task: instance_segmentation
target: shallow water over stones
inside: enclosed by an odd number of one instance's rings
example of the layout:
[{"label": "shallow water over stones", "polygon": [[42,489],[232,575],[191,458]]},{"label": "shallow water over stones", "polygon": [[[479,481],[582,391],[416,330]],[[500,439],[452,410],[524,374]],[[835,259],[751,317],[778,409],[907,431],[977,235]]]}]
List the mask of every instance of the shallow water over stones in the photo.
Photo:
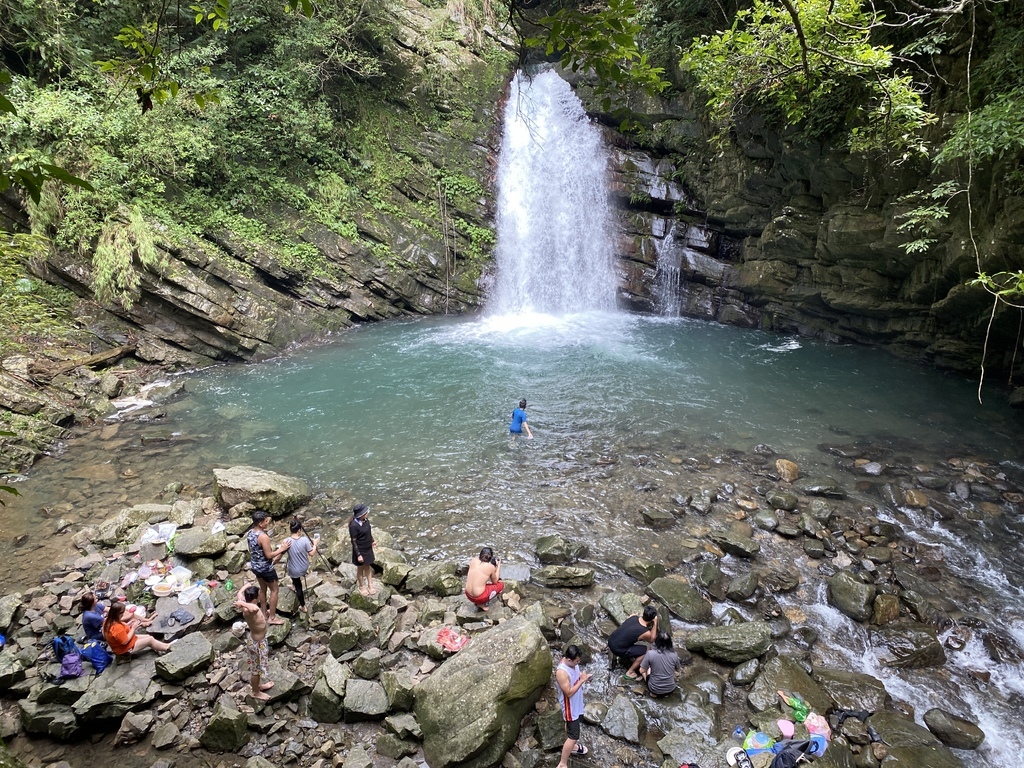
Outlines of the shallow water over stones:
[{"label": "shallow water over stones", "polygon": [[[755,570],[762,584],[779,582],[766,572],[798,573],[802,587],[777,596],[777,614],[823,638],[810,651],[813,660],[882,677],[893,696],[915,704],[918,719],[936,701],[982,725],[989,737],[968,763],[996,766],[1023,749],[1012,714],[1021,701],[1021,662],[994,663],[977,628],[941,669],[897,670],[880,665],[888,650],[873,645],[867,631],[827,605],[824,589],[827,563],[860,562],[882,592],[901,577],[929,583],[949,602],[945,614],[965,627],[973,616],[1012,638],[1024,629],[1024,564],[1017,543],[1021,538],[1020,469],[1020,416],[995,406],[977,407],[970,382],[949,379],[866,350],[822,346],[694,323],[611,316],[587,318],[398,323],[350,332],[332,344],[249,369],[219,369],[188,380],[188,398],[97,429],[75,441],[69,454],[36,467],[4,514],[0,567],[5,588],[16,586],[72,550],[71,537],[84,521],[104,519],[129,504],[211,492],[213,466],[247,463],[303,477],[319,491],[311,509],[335,529],[355,499],[370,502],[375,526],[394,532],[414,560],[461,557],[489,543],[508,561],[535,567],[534,541],[554,531],[587,544],[598,585],[583,593],[557,589],[546,596],[570,610],[569,623],[597,646],[608,619],[590,608],[604,592],[643,590],[627,572],[629,558],[656,560],[671,573],[698,582],[710,562],[725,575],[704,585],[720,619],[728,607],[756,619],[772,602],[725,595]],[[506,420],[513,403],[525,395],[537,440],[509,440]],[[598,655],[590,699],[611,702],[623,687]],[[745,689],[727,686],[723,722],[746,721]],[[813,493],[833,493],[830,526],[817,536]],[[797,462],[802,477],[788,485],[777,476],[780,456]],[[782,642],[785,651],[806,654],[806,630]],[[698,657],[689,675],[705,669],[727,676],[730,669]],[[729,541],[752,539],[760,548],[751,560]],[[663,712],[648,716],[652,730],[670,725]],[[898,537],[870,529],[887,523],[906,532]],[[944,641],[956,627],[942,626]]]}]

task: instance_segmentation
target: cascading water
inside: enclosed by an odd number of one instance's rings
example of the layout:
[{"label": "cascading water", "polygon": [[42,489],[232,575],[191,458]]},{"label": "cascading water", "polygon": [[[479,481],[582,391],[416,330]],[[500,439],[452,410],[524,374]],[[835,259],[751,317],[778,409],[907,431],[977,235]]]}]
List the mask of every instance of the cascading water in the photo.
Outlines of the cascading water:
[{"label": "cascading water", "polygon": [[498,273],[491,309],[498,315],[536,313],[559,315],[591,311],[612,311],[615,307],[616,278],[610,238],[611,208],[608,199],[608,153],[597,128],[590,123],[582,105],[567,83],[550,70],[532,76],[519,72],[512,82],[504,119],[504,132],[498,171],[497,255]]},{"label": "cascading water", "polygon": [[656,257],[655,297],[660,314],[671,317],[679,315],[680,309],[679,283],[681,270],[682,254],[675,240],[676,227],[673,222],[663,238],[653,238]]}]

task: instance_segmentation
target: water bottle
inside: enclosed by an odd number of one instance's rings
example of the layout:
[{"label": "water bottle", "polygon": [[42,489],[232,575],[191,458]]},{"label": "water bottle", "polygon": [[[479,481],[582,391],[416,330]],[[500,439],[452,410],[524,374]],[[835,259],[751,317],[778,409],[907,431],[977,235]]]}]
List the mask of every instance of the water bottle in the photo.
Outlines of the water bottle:
[{"label": "water bottle", "polygon": [[200,604],[204,611],[207,617],[212,616],[214,612],[214,604],[210,596],[210,591],[204,587],[200,589],[199,598]]},{"label": "water bottle", "polygon": [[229,593],[233,591],[234,587],[233,581],[229,578],[230,579],[227,579],[224,585],[225,588]]}]

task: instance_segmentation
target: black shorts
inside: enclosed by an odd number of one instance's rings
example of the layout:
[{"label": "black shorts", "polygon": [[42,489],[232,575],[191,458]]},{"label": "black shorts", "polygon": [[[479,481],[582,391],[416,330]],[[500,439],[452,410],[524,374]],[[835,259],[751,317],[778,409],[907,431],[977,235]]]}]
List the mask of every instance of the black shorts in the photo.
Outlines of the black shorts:
[{"label": "black shorts", "polygon": [[272,568],[267,571],[252,571],[259,581],[260,580],[269,584],[270,583],[278,581],[279,579],[276,569]]},{"label": "black shorts", "polygon": [[574,720],[565,722],[565,726],[567,737],[573,741],[577,741],[580,739],[581,731],[581,727],[579,718]]},{"label": "black shorts", "polygon": [[612,649],[613,654],[620,657],[628,659],[633,659],[641,657],[645,655],[649,649],[646,645],[640,644],[636,644],[624,649]]}]

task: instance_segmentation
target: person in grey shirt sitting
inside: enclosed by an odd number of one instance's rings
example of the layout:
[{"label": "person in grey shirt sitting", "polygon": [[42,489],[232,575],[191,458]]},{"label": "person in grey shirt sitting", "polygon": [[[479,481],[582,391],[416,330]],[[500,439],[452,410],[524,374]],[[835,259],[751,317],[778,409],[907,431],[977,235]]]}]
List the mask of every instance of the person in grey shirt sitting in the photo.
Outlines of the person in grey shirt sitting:
[{"label": "person in grey shirt sitting", "polygon": [[682,667],[679,658],[674,648],[671,636],[666,631],[659,631],[655,638],[653,648],[644,655],[640,668],[641,675],[646,682],[649,692],[655,696],[664,696],[673,692],[677,686],[675,674]]}]

